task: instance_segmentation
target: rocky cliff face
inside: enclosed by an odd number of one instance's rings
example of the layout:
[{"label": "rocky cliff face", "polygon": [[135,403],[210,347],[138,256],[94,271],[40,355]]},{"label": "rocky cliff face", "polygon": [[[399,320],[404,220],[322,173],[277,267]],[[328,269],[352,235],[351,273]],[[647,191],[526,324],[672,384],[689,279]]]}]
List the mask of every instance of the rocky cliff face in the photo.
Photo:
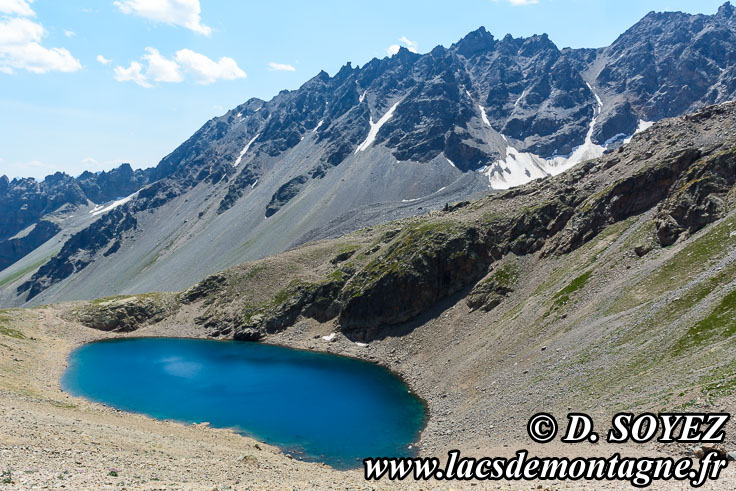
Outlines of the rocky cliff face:
[{"label": "rocky cliff face", "polygon": [[104,203],[133,194],[153,179],[153,173],[152,169],[142,170],[138,169],[134,171],[129,164],[125,163],[110,171],[105,171],[96,174],[88,171],[81,174],[76,180],[79,186],[87,198],[94,203]]},{"label": "rocky cliff face", "polygon": [[69,176],[61,173],[57,173],[39,182],[33,179],[14,179],[10,182],[5,175],[0,180],[0,232],[0,240],[4,240],[13,236],[38,220],[43,216],[55,211],[68,203],[73,206],[87,204],[87,198],[75,180]]},{"label": "rocky cliff face", "polygon": [[[549,260],[576,252],[611,227],[638,220],[643,233],[632,247],[640,257],[655,248],[661,249],[692,236],[710,224],[730,215],[734,210],[736,170],[736,103],[705,108],[689,117],[666,120],[634,138],[631,144],[600,158],[585,163],[562,175],[420,218],[409,219],[346,236],[331,243],[319,244],[272,259],[252,263],[215,275],[180,295],[184,303],[198,305],[202,313],[196,321],[214,334],[252,340],[284,330],[303,318],[334,322],[349,338],[367,342],[383,336],[388,326],[404,324],[432,310],[445,299],[461,291],[471,309],[494,310],[514,289],[520,273],[513,259],[534,256]],[[276,270],[284,276],[274,281]]]},{"label": "rocky cliff face", "polygon": [[79,207],[85,207],[90,204],[102,204],[135,193],[152,179],[152,170],[133,170],[129,164],[124,164],[110,171],[97,173],[85,172],[76,179],[61,172],[48,176],[41,182],[28,178],[10,180],[5,176],[0,176],[0,271],[11,265],[56,235],[62,228],[58,217],[54,218],[54,214],[71,214]]},{"label": "rocky cliff face", "polygon": [[[605,49],[561,50],[545,35],[497,39],[481,27],[448,48],[439,46],[423,56],[401,49],[396,55],[355,67],[348,63],[333,77],[322,71],[296,91],[283,91],[269,101],[253,99],[210,121],[151,170],[142,172],[125,167],[104,175],[84,174],[67,186],[61,198],[34,201],[27,211],[4,215],[6,235],[16,233],[61,202],[110,199],[137,193],[130,201],[119,203],[114,216],[72,236],[56,257],[0,297],[13,304],[129,291],[180,289],[224,267],[277,252],[303,242],[336,235],[364,226],[442,208],[444,204],[558,174],[585,160],[615,149],[654,121],[692,111],[707,104],[733,98],[736,88],[733,82],[736,30],[733,7],[727,3],[714,16],[652,12]],[[662,230],[680,230],[685,217],[673,217],[677,225],[662,225]],[[707,215],[718,208],[714,203],[701,203]],[[121,279],[109,282],[108,271],[116,271]],[[0,188],[17,188],[23,186],[3,181]],[[97,257],[109,268],[94,265]]]},{"label": "rocky cliff face", "polygon": [[736,37],[734,8],[728,1],[713,15],[691,15],[679,12],[650,13],[623,34],[610,46],[593,51],[587,50],[568,51],[569,56],[575,58],[586,79],[596,88],[604,102],[604,109],[594,136],[600,143],[618,137],[623,138],[635,131],[639,120],[654,121],[682,114],[704,106],[733,99],[736,88]]}]

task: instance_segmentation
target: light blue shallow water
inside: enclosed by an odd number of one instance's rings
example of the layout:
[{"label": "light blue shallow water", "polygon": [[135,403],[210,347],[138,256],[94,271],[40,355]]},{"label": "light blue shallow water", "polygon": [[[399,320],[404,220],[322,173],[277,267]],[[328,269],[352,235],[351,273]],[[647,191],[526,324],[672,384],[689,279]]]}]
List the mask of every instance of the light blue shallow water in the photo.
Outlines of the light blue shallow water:
[{"label": "light blue shallow water", "polygon": [[82,346],[70,355],[68,368],[62,377],[62,387],[70,393],[123,410],[141,413],[157,418],[191,423],[209,422],[213,427],[230,428],[279,447],[306,460],[320,461],[341,469],[359,467],[364,457],[412,456],[409,444],[417,440],[425,420],[425,408],[398,377],[378,366],[357,360],[331,355],[247,342],[157,338],[143,338],[96,342]]}]

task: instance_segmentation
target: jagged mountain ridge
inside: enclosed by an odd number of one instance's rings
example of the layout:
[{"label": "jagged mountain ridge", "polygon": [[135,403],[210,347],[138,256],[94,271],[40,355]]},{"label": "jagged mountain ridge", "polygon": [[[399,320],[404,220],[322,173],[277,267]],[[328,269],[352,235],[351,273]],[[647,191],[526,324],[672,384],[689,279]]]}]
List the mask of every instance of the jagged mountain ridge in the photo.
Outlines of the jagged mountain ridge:
[{"label": "jagged mountain ridge", "polygon": [[134,193],[154,179],[154,169],[134,170],[126,163],[112,170],[98,173],[85,172],[75,179],[61,171],[49,176],[40,182],[29,178],[8,180],[7,176],[0,176],[0,268],[0,272],[57,235],[64,227],[64,219],[71,216],[81,208],[96,206],[98,211],[104,207],[98,205]]},{"label": "jagged mountain ridge", "polygon": [[[394,57],[373,60],[359,68],[348,63],[333,78],[323,71],[296,91],[283,91],[270,101],[253,99],[208,123],[155,167],[156,179],[131,199],[62,247],[61,251],[34,273],[0,291],[0,301],[11,304],[137,291],[180,289],[223,267],[271,254],[307,240],[331,236],[369,224],[418,213],[495,188],[504,188],[563,171],[583,159],[600,155],[607,144],[613,149],[649,121],[732,97],[733,8],[727,3],[714,15],[650,14],[607,48],[596,50],[559,50],[545,34],[520,40],[510,36],[497,40],[482,27],[448,48],[438,47],[423,56],[401,49]],[[701,80],[713,90],[674,91],[684,66],[719,66]],[[119,279],[109,280],[109,271],[116,272]],[[90,244],[84,237],[103,237]]]}]

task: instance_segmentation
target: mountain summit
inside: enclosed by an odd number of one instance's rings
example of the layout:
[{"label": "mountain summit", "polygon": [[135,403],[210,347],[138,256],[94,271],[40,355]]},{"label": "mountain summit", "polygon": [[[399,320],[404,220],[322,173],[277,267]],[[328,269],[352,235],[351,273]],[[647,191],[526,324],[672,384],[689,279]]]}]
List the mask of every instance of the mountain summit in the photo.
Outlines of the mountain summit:
[{"label": "mountain summit", "polygon": [[736,91],[736,29],[733,6],[726,2],[714,16],[651,12],[607,47],[598,49],[559,49],[547,35],[496,38],[481,27],[448,48],[439,46],[423,56],[402,48],[392,57],[372,60],[360,68],[347,62],[333,77],[322,71],[296,91],[283,91],[269,101],[253,99],[210,121],[151,170],[134,172],[128,167],[114,171],[115,178],[85,173],[76,180],[60,174],[42,182],[0,179],[0,296],[0,305],[11,306],[123,293],[183,289],[210,274],[246,260],[258,259],[308,241],[332,237],[358,228],[443,207],[447,203],[504,189],[565,171],[580,162],[617,148],[656,121],[734,98]]}]

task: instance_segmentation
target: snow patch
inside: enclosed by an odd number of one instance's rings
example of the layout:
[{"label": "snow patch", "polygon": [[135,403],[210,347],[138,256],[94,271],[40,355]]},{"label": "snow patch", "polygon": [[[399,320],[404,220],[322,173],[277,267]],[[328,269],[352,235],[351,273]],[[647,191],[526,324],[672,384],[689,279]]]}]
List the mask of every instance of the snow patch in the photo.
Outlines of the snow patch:
[{"label": "snow patch", "polygon": [[586,84],[591,91],[594,95],[597,101],[599,109],[599,113],[603,105],[602,101],[598,95],[590,84],[586,82]]},{"label": "snow patch", "polygon": [[360,347],[367,347],[368,345],[367,343],[355,342],[356,345]]},{"label": "snow patch", "polygon": [[259,133],[248,142],[242,150],[239,155],[235,162],[233,163],[233,167],[236,167],[241,163],[242,159],[250,147],[254,142],[260,135],[260,133]]},{"label": "snow patch", "polygon": [[457,168],[456,166],[449,158],[445,157],[445,158],[450,165],[455,168]]},{"label": "snow patch", "polygon": [[374,123],[372,117],[370,119],[370,125],[371,127],[368,135],[363,143],[356,148],[355,154],[362,151],[366,150],[375,140],[378,133],[381,127],[392,117],[395,110],[399,103],[400,102],[396,102],[379,120],[377,123]]},{"label": "snow patch", "polygon": [[517,107],[520,101],[526,96],[527,91],[525,88],[522,93],[519,97],[514,103],[514,106]]},{"label": "snow patch", "polygon": [[253,190],[258,183],[258,179],[256,179],[251,186],[251,187]]},{"label": "snow patch", "polygon": [[[589,84],[588,85],[596,99],[598,105],[591,122],[583,144],[575,148],[569,156],[559,156],[547,159],[528,152],[520,152],[510,145],[506,149],[507,153],[505,159],[498,160],[491,165],[480,169],[480,172],[487,176],[492,188],[499,189],[506,189],[525,184],[532,180],[558,174],[581,162],[602,156],[605,149],[604,146],[596,144],[592,141],[592,137],[595,125],[602,110],[603,104],[600,98]],[[506,136],[502,135],[503,139],[508,143]]]},{"label": "snow patch", "polygon": [[491,126],[487,116],[485,108],[481,105],[478,105],[479,108],[481,112],[482,121],[488,126],[490,127]]},{"label": "snow patch", "polygon": [[649,121],[639,120],[639,122],[637,128],[633,134],[624,140],[624,144],[626,144],[630,142],[634,135],[635,135],[644,131],[645,131],[653,125],[656,123]]},{"label": "snow patch", "polygon": [[100,205],[98,205],[92,210],[90,212],[93,216],[97,216],[112,210],[128,202],[134,198],[138,193],[137,191],[129,196],[114,201],[107,206],[103,207]]},{"label": "snow patch", "polygon": [[333,340],[336,336],[336,333],[332,333],[326,336],[322,336],[322,339],[329,342]]},{"label": "snow patch", "polygon": [[361,104],[364,100],[367,93],[367,90],[366,90],[360,95],[359,100],[359,101]]},{"label": "snow patch", "polygon": [[656,123],[652,121],[648,121],[640,120],[636,132],[637,133],[645,131],[649,128],[655,124]]},{"label": "snow patch", "polygon": [[421,198],[417,198],[413,199],[402,199],[402,202],[406,203],[411,202],[413,202],[421,200]]},{"label": "snow patch", "polygon": [[625,143],[630,137],[627,140],[626,134],[622,133],[619,133],[610,138],[603,143],[603,147],[606,148],[612,144],[622,139]]},{"label": "snow patch", "polygon": [[323,125],[324,121],[325,120],[320,120],[316,126],[313,130],[313,132],[317,132],[318,129]]}]

